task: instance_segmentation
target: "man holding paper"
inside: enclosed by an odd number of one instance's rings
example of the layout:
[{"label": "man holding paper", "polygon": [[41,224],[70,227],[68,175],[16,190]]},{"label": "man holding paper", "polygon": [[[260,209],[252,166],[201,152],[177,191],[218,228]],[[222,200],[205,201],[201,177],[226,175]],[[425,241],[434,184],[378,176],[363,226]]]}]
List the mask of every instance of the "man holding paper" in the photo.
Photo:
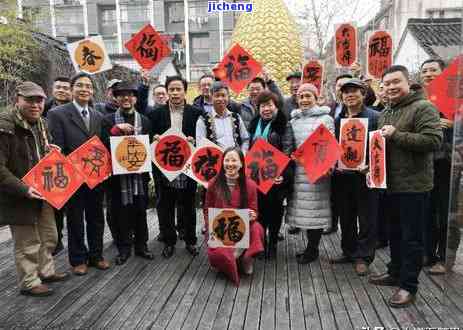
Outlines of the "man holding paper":
[{"label": "man holding paper", "polygon": [[[131,255],[132,245],[135,247],[135,255],[150,260],[155,256],[147,249],[148,234],[148,230],[146,213],[148,197],[148,183],[150,179],[149,173],[117,175],[111,177],[108,185],[111,196],[111,212],[113,219],[114,226],[118,239],[116,243],[119,253],[115,260],[116,265],[121,265],[125,263]],[[138,113],[135,109],[135,104],[137,100],[137,88],[126,82],[120,82],[114,87],[113,94],[116,99],[119,106],[115,113],[106,115],[102,123],[102,139],[106,146],[110,147],[110,136],[150,134],[150,122],[146,117]],[[132,232],[135,240],[132,243]]]},{"label": "man holding paper", "polygon": [[442,142],[442,131],[437,110],[429,101],[425,100],[422,88],[413,90],[410,88],[409,73],[406,67],[394,64],[383,73],[383,83],[391,104],[381,114],[378,122],[378,126],[386,140],[387,183],[388,182],[387,198],[390,204],[394,206],[391,211],[390,234],[390,243],[391,259],[386,273],[370,277],[370,283],[378,285],[395,286],[399,287],[389,301],[391,307],[405,307],[413,302],[418,288],[418,278],[423,265],[423,243],[424,221],[429,192],[433,189],[433,168],[432,164],[433,152],[439,150]]},{"label": "man holding paper", "polygon": [[0,114],[0,225],[9,225],[14,243],[14,249],[18,279],[21,294],[39,297],[54,293],[45,283],[61,281],[68,279],[69,274],[56,272],[52,254],[57,242],[57,234],[53,208],[47,203],[35,188],[26,186],[21,180],[40,160],[50,149],[50,137],[44,120],[41,116],[43,112],[46,95],[41,87],[31,82],[24,82],[16,87],[16,100],[14,108]]},{"label": "man holding paper", "polygon": [[[330,261],[334,263],[354,263],[356,273],[360,276],[366,275],[368,271],[368,266],[374,258],[376,240],[375,236],[378,207],[378,192],[367,188],[365,175],[366,165],[356,170],[336,170],[336,187],[340,205],[341,243],[343,255]],[[379,113],[369,108],[364,105],[366,87],[361,80],[354,78],[345,82],[340,89],[343,106],[339,115],[335,120],[335,129],[337,139],[341,134],[341,122],[347,122],[350,118],[367,119],[367,130],[363,136],[363,140],[348,133],[346,139],[357,139],[365,147],[363,155],[357,155],[365,164],[367,152],[366,148],[368,136],[368,132],[376,129]]]}]

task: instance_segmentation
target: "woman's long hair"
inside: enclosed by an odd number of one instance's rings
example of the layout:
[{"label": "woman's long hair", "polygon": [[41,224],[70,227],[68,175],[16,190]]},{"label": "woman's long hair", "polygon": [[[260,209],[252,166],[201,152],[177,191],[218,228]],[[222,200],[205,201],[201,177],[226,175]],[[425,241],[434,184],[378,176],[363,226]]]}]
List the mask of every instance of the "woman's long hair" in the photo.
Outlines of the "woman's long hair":
[{"label": "woman's long hair", "polygon": [[231,152],[235,152],[237,153],[242,164],[242,166],[239,172],[238,182],[240,194],[240,203],[239,208],[248,208],[248,195],[246,182],[245,169],[245,160],[244,155],[240,149],[236,147],[230,147],[225,150],[223,156],[222,161],[222,165],[219,174],[218,174],[214,185],[218,193],[229,205],[231,201],[231,192],[229,187],[227,183],[224,166],[224,160],[226,155]]}]

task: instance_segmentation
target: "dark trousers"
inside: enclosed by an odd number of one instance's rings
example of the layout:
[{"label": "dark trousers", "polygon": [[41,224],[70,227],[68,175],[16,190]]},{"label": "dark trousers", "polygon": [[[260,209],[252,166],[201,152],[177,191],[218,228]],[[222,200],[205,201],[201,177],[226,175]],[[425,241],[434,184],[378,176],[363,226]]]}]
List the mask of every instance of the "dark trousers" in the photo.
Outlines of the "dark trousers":
[{"label": "dark trousers", "polygon": [[258,212],[259,214],[258,219],[264,229],[264,231],[266,234],[268,229],[268,234],[266,242],[272,245],[276,245],[278,241],[278,235],[281,225],[284,211],[283,200],[280,195],[278,190],[272,189],[265,195],[258,191]]},{"label": "dark trousers", "polygon": [[386,196],[385,191],[380,191],[379,194],[378,210],[377,233],[377,241],[381,243],[388,244],[389,242],[389,214],[390,206],[387,204],[388,200],[385,196]]},{"label": "dark trousers", "polygon": [[349,173],[349,174],[338,175],[336,188],[339,195],[341,234],[341,245],[344,255],[356,259],[361,259],[368,263],[373,262],[375,252],[377,237],[377,228],[378,210],[379,192],[376,190],[368,189],[364,175],[359,173]]},{"label": "dark trousers", "polygon": [[104,195],[106,210],[106,222],[110,231],[111,235],[111,236],[116,244],[117,246],[118,238],[118,231],[116,227],[117,226],[112,206],[112,195],[111,188],[109,185],[109,181],[110,180],[106,181],[107,185],[105,190]]},{"label": "dark trousers", "polygon": [[55,219],[58,237],[58,244],[62,243],[63,236],[64,220],[64,208],[63,208],[59,210],[54,209]]},{"label": "dark trousers", "polygon": [[426,209],[426,205],[429,193],[393,193],[386,196],[391,206],[390,239],[390,244],[391,262],[387,265],[389,275],[399,279],[400,283],[400,288],[404,289],[414,294],[417,292],[418,284],[418,277],[422,269],[424,248],[423,247],[423,226]]},{"label": "dark trousers", "polygon": [[[67,218],[68,240],[69,258],[71,266],[75,266],[86,263],[89,261],[98,261],[103,259],[103,244],[104,222],[104,216],[102,203],[103,199],[103,190],[96,188],[92,191],[86,186],[82,186],[73,196],[69,201],[67,205]],[[88,250],[85,242],[85,231],[87,236]]]},{"label": "dark trousers", "polygon": [[120,254],[131,254],[132,244],[135,248],[135,252],[141,252],[147,249],[148,234],[147,217],[146,213],[147,203],[147,196],[134,196],[133,204],[126,205],[122,205],[120,190],[113,190],[111,196],[111,207],[113,219],[114,229],[118,239],[116,243]]},{"label": "dark trousers", "polygon": [[[176,211],[176,215],[175,220],[176,218],[175,227],[176,231],[180,233],[182,230],[183,232],[184,225],[182,222],[184,218],[183,213],[183,205],[177,201],[175,207]],[[156,209],[158,209],[160,205],[161,197],[161,193],[162,185],[155,180],[155,205]],[[163,227],[163,223],[159,222],[159,229],[160,233],[164,233],[166,231],[161,227]],[[203,194],[203,201],[205,198],[205,194]]]},{"label": "dark trousers", "polygon": [[448,225],[449,203],[450,182],[451,170],[451,161],[444,159],[440,159],[434,161],[434,187],[431,193],[430,204],[429,202],[430,210],[428,213],[428,220],[425,232],[425,252],[431,262],[437,262],[435,261],[445,262],[445,258],[447,245],[447,231]]},{"label": "dark trousers", "polygon": [[187,245],[194,245],[197,243],[196,230],[195,194],[196,189],[179,189],[159,184],[160,191],[157,209],[160,231],[164,239],[164,243],[167,245],[175,245],[177,240],[177,235],[175,223],[176,208],[177,210],[177,217],[182,218],[182,219],[178,221],[178,224],[183,227],[184,235],[184,240]]},{"label": "dark trousers", "polygon": [[306,234],[308,242],[307,241],[307,246],[305,252],[307,254],[313,255],[318,257],[319,253],[319,246],[321,238],[323,233],[323,229],[308,229],[310,230],[306,230]]}]

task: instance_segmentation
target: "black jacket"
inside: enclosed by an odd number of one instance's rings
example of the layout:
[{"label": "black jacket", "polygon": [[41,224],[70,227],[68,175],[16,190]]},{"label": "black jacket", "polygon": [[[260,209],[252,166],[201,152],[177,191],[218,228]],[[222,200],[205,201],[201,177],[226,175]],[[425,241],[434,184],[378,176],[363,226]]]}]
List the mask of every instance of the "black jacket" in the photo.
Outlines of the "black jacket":
[{"label": "black jacket", "polygon": [[[105,116],[102,121],[102,128],[101,139],[103,143],[110,151],[110,136],[116,136],[111,133],[112,128],[116,125],[115,120],[116,115],[113,113]],[[120,179],[121,175],[112,175],[108,181],[109,182],[109,186],[112,192],[120,192]],[[141,135],[150,135],[151,131],[151,125],[149,119],[145,116],[141,114],[142,128]],[[145,192],[145,196],[147,196],[148,184],[150,178],[149,173],[143,173],[143,180]],[[150,140],[151,142],[151,135]]]},{"label": "black jacket", "polygon": [[53,97],[51,97],[46,100],[44,108],[44,111],[42,115],[45,119],[46,118],[49,111],[54,108],[59,106],[61,105],[57,103],[55,98]]},{"label": "black jacket", "polygon": [[[153,136],[157,135],[161,135],[171,127],[171,121],[169,105],[167,104],[147,114],[150,121],[151,127],[151,133]],[[188,104],[185,104],[182,123],[182,132],[187,137],[195,137],[196,133],[196,123],[199,117],[202,113],[202,110]],[[156,180],[160,180],[157,182],[162,182],[166,185],[169,181],[156,166],[153,166],[153,174]],[[195,181],[191,179],[188,179],[188,187],[191,188],[196,186]]]},{"label": "black jacket", "polygon": [[92,137],[96,135],[101,138],[101,123],[103,118],[102,114],[89,107],[90,123],[90,130],[86,128],[83,120],[77,109],[73,103],[70,103],[54,108],[49,112],[47,117],[50,130],[53,139],[53,143],[59,146],[62,150],[63,154],[68,155]]},{"label": "black jacket", "polygon": [[[149,91],[149,87],[143,84],[139,84],[137,91],[137,101],[135,105],[135,109],[140,113],[145,115],[149,110],[148,103]],[[100,102],[95,104],[95,110],[96,110],[104,115],[112,114],[116,112],[118,108],[118,105],[113,103],[107,102]]]},{"label": "black jacket", "polygon": [[[277,149],[284,152],[284,147],[283,143],[284,137],[288,128],[286,115],[281,111],[279,110],[276,117],[271,124],[268,137],[268,142]],[[271,189],[267,194],[278,194],[281,199],[285,198],[290,192],[294,178],[294,162],[290,161],[288,165],[282,174],[284,180],[281,185],[273,185]],[[258,114],[250,123],[249,129],[250,139],[250,144],[249,149],[251,149],[254,142],[254,137],[260,117]]]}]

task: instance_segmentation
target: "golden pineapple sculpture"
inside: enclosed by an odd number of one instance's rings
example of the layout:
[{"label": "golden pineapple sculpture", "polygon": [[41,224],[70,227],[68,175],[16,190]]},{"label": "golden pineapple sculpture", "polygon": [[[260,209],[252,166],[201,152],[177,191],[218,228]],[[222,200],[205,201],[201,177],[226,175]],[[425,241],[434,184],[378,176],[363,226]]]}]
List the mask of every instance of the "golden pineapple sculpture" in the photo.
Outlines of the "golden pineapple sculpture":
[{"label": "golden pineapple sculpture", "polygon": [[[268,73],[277,83],[283,94],[288,94],[289,90],[286,80],[286,76],[291,72],[300,69],[303,57],[303,48],[300,36],[295,22],[283,0],[253,0],[253,11],[250,13],[244,13],[240,16],[233,32],[231,46],[235,43],[239,43],[242,47],[252,54],[255,59],[261,63]],[[246,95],[244,90],[237,98],[242,100]]]}]

